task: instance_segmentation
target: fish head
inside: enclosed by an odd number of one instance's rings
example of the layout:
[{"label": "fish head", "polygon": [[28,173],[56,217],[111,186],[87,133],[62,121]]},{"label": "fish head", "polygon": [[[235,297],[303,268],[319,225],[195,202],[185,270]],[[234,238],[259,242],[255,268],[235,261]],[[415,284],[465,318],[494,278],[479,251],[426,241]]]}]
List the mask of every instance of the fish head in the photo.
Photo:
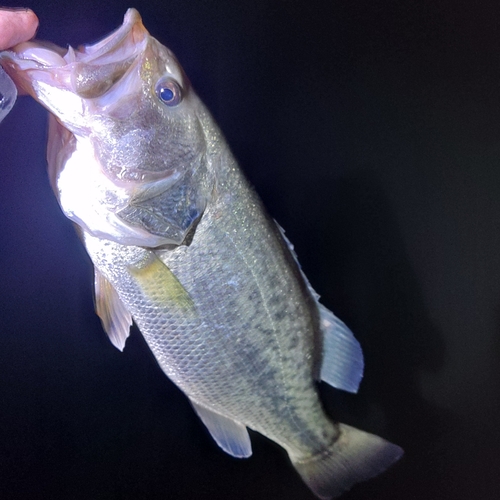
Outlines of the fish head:
[{"label": "fish head", "polygon": [[174,54],[149,34],[136,10],[130,8],[125,15],[122,26],[101,41],[92,45],[65,49],[43,42],[25,42],[0,55],[0,62],[22,91],[31,95],[50,111],[48,156],[49,176],[64,213],[94,236],[110,239],[119,243],[154,247],[169,244],[182,244],[203,213],[212,189],[208,149],[214,137],[204,124],[208,113],[195,93]]}]

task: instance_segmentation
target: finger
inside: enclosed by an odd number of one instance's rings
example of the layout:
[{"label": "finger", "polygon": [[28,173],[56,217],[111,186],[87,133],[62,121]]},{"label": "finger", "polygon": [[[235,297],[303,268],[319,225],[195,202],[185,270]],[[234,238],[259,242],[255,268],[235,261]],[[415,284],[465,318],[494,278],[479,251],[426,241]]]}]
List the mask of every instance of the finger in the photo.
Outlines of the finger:
[{"label": "finger", "polygon": [[37,17],[33,11],[28,9],[24,10],[14,10],[0,9],[0,50],[6,49],[24,41],[26,41],[34,37],[39,22]]}]

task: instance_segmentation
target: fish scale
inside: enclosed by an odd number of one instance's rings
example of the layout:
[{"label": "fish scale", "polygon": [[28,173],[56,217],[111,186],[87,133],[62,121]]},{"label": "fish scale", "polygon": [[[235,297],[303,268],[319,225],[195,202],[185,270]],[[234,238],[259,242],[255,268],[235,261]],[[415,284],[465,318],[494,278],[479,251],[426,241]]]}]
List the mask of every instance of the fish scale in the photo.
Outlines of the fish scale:
[{"label": "fish scale", "polygon": [[323,410],[316,385],[320,379],[340,389],[356,393],[363,374],[362,349],[347,326],[321,304],[301,269],[282,229],[269,217],[254,191],[250,189],[216,124],[189,84],[175,56],[147,32],[137,11],[128,9],[121,27],[99,44],[55,52],[33,41],[0,54],[0,62],[14,82],[50,110],[48,160],[50,180],[62,210],[77,226],[95,267],[96,310],[112,343],[123,351],[133,318],[165,374],[183,391],[220,448],[236,457],[249,457],[252,452],[247,427],[258,431],[284,447],[298,473],[319,499],[331,499],[357,483],[379,474],[401,457],[403,450],[381,438],[332,420]]},{"label": "fish scale", "polygon": [[[311,324],[317,323],[306,303],[311,300],[301,282],[293,278],[295,261],[279,259],[286,255],[284,246],[274,237],[273,224],[262,213],[250,190],[239,180],[223,187],[228,191],[239,192],[238,196],[229,196],[234,205],[226,207],[225,214],[244,213],[244,220],[225,217],[218,220],[220,231],[214,226],[211,213],[219,210],[217,205],[205,214],[190,246],[161,252],[161,259],[178,279],[196,306],[198,320],[187,322],[185,313],[175,315],[170,307],[152,316],[143,305],[153,297],[140,295],[133,280],[123,279],[128,263],[138,259],[135,251],[127,260],[125,251],[112,243],[86,239],[86,246],[95,264],[111,282],[132,314],[164,371],[195,401],[223,414],[234,416],[253,429],[266,429],[266,434],[288,447],[310,449],[313,442],[321,449],[323,438],[312,437],[317,431],[307,431],[307,426],[320,429],[333,440],[338,432],[323,414],[313,384],[313,342],[298,334],[303,330],[314,332]],[[235,280],[242,284],[234,292],[232,301],[221,303],[219,290]],[[269,239],[277,249],[269,259],[262,259],[261,247]],[[299,434],[305,444],[284,437],[286,426],[284,419],[288,417],[291,436]],[[274,307],[265,299],[278,293],[282,297],[286,289],[291,300],[275,301]],[[252,231],[232,231],[235,220],[239,225],[246,224]],[[224,270],[217,263],[230,257],[234,262]],[[218,250],[216,261],[209,248],[225,248],[226,255]],[[291,268],[288,272],[271,272],[278,266]],[[116,273],[119,259],[125,259],[122,271]],[[278,311],[282,313],[279,322],[274,315]],[[234,261],[234,253],[245,256]],[[114,271],[107,271],[106,266],[111,266]]]}]

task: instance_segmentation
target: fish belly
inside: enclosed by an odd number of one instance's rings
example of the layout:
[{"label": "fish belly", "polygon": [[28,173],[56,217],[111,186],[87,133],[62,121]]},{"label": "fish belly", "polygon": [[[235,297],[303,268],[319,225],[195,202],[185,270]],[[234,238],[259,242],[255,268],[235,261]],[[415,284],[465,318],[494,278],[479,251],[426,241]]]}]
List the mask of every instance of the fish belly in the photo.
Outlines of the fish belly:
[{"label": "fish belly", "polygon": [[285,447],[289,452],[300,455],[310,455],[331,443],[338,435],[337,429],[325,415],[319,401],[314,380],[320,360],[319,320],[316,304],[274,222],[264,214],[259,201],[244,184],[233,186],[231,197],[221,199],[209,207],[198,226],[191,244],[154,253],[178,281],[188,297],[184,302],[178,298],[172,302],[163,291],[170,286],[157,277],[163,272],[159,268],[144,278],[131,271],[137,263],[147,261],[152,251],[136,247],[125,247],[112,242],[86,237],[87,249],[96,266],[111,283],[136,322],[163,370],[194,402],[260,432]]},{"label": "fish belly", "polygon": [[219,445],[234,456],[250,456],[251,446],[245,426],[256,430],[284,447],[298,473],[319,498],[326,500],[337,496],[354,484],[379,474],[400,458],[403,450],[383,439],[343,424],[333,424],[324,413],[316,389],[322,355],[322,336],[318,306],[277,226],[264,213],[257,199],[243,182],[230,185],[230,189],[206,210],[189,244],[166,250],[127,246],[85,235],[85,244],[95,266],[116,291],[122,303],[133,317],[164,372],[183,390]]}]

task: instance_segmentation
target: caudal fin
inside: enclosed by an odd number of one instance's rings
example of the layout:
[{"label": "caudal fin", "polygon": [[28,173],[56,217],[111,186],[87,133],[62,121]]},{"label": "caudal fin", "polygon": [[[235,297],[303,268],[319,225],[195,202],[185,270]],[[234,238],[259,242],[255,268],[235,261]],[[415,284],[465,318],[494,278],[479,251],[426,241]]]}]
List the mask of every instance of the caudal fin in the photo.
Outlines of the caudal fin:
[{"label": "caudal fin", "polygon": [[375,435],[364,432],[344,424],[339,424],[340,436],[331,448],[320,454],[304,460],[291,460],[294,466],[311,490],[322,500],[329,500],[338,496],[351,488],[354,484],[371,478],[383,472],[402,456],[403,450],[399,447]]}]

